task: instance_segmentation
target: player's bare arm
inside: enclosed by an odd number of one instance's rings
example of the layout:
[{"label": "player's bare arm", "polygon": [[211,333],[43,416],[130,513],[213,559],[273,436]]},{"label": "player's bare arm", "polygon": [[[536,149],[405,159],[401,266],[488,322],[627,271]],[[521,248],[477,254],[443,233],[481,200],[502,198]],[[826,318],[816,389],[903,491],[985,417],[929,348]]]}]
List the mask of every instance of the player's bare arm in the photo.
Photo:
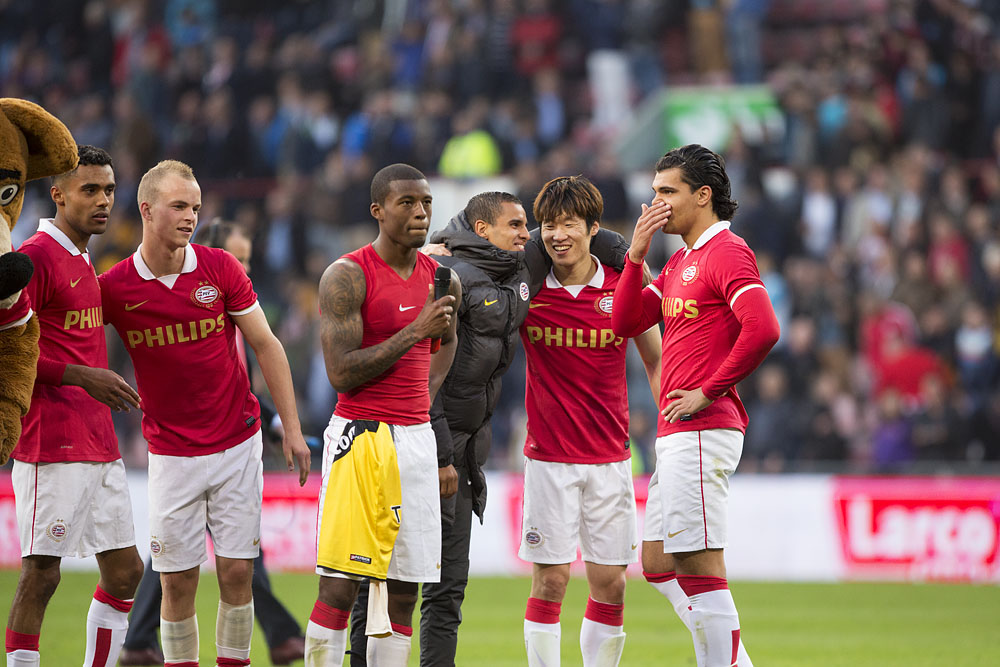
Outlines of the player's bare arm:
[{"label": "player's bare arm", "polygon": [[[440,350],[431,357],[429,379],[429,391],[432,404],[447,375],[453,362],[457,346],[457,334],[458,316],[452,316],[448,334],[442,337]],[[445,498],[450,497],[457,492],[458,482],[458,474],[453,465],[449,465],[439,469],[439,481],[440,495]],[[449,294],[455,298],[455,303],[460,303],[462,296],[462,290],[460,280],[457,274],[452,270]]]},{"label": "player's bare arm", "polygon": [[661,336],[658,326],[653,326],[634,338],[633,341],[642,360],[655,404],[659,406],[660,381],[662,365],[661,360],[662,353]]},{"label": "player's bare arm", "polygon": [[304,485],[308,476],[311,458],[308,447],[301,432],[290,369],[284,349],[280,342],[270,329],[262,309],[255,308],[247,314],[233,317],[235,322],[242,332],[246,341],[253,349],[266,383],[273,399],[284,430],[282,448],[289,472],[294,471],[294,462],[298,463],[300,485]]},{"label": "player's bare arm", "polygon": [[131,408],[139,408],[140,395],[121,376],[114,372],[106,369],[71,364],[66,366],[62,379],[62,384],[81,387],[94,399],[108,406],[113,410],[128,412]]},{"label": "player's bare arm", "polygon": [[422,309],[415,320],[388,339],[376,345],[362,348],[363,328],[361,309],[366,293],[364,273],[359,265],[349,259],[340,259],[329,266],[320,281],[321,341],[328,377],[335,390],[341,393],[351,390],[385,372],[414,345],[425,338],[443,337],[449,330],[454,297],[450,294],[437,301],[433,300],[433,285],[428,285],[428,297]]},{"label": "player's bare arm", "polygon": [[650,205],[642,204],[642,212],[637,220],[628,254],[630,259],[637,264],[642,263],[649,249],[653,236],[665,226],[669,220],[671,213],[671,206],[657,199]]}]

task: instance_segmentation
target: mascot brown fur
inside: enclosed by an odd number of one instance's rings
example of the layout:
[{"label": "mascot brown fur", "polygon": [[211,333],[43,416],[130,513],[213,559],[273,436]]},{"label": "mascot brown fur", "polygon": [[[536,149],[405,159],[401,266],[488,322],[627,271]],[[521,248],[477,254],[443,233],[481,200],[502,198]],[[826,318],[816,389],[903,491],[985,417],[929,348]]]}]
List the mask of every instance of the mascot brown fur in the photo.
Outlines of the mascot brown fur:
[{"label": "mascot brown fur", "polygon": [[0,466],[7,461],[21,434],[21,418],[28,410],[36,372],[39,331],[37,316],[31,315],[27,298],[21,291],[29,282],[33,268],[28,256],[12,251],[11,231],[20,216],[26,182],[67,172],[75,168],[78,160],[77,145],[65,125],[38,105],[21,99],[0,98],[0,212],[6,224],[0,224]]}]

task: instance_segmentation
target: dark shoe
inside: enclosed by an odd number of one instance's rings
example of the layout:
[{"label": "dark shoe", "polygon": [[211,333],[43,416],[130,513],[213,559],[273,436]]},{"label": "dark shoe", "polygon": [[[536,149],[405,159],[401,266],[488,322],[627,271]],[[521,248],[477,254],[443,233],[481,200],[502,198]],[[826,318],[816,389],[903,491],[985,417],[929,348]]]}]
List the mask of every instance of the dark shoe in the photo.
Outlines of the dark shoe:
[{"label": "dark shoe", "polygon": [[278,645],[270,648],[270,656],[271,662],[275,665],[288,665],[295,661],[304,659],[305,637],[292,637]]},{"label": "dark shoe", "polygon": [[124,667],[133,667],[157,665],[164,665],[164,657],[161,651],[157,648],[153,647],[149,647],[141,649],[129,649],[123,647],[119,656],[119,660],[118,664]]}]

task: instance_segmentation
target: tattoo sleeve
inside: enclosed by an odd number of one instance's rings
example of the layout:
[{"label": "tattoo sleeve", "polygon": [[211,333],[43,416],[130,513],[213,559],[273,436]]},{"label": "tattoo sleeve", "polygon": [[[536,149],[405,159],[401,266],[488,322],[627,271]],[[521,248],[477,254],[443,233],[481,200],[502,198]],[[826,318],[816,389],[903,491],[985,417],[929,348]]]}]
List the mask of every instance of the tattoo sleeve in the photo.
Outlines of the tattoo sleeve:
[{"label": "tattoo sleeve", "polygon": [[363,323],[360,310],[366,294],[366,287],[364,274],[360,266],[349,260],[344,259],[336,261],[326,270],[320,282],[319,292],[321,313],[321,341],[328,378],[336,391],[342,393],[353,389],[385,372],[420,340],[411,327],[405,327],[388,339],[379,344],[364,348],[360,348],[363,337]]}]

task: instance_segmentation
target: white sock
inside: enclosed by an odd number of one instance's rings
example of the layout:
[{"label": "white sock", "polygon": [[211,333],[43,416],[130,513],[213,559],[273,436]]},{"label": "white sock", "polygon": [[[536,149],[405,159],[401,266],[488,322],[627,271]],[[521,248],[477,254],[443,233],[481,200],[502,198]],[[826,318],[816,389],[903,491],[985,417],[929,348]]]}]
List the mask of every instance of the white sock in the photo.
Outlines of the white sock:
[{"label": "white sock", "polygon": [[160,621],[161,637],[161,643],[165,662],[197,662],[199,650],[199,637],[197,619],[197,614],[180,621],[167,621],[161,617]]},{"label": "white sock", "polygon": [[696,645],[700,645],[701,651],[705,657],[703,666],[699,661],[699,667],[731,667],[738,664],[738,648],[740,641],[740,631],[738,614],[729,589],[722,589],[697,594],[690,597],[692,632]]},{"label": "white sock", "polygon": [[411,653],[411,642],[412,628],[409,635],[396,631],[397,624],[393,624],[394,630],[391,635],[384,637],[369,636],[367,640],[366,658],[368,667],[406,667]]},{"label": "white sock", "polygon": [[250,649],[254,620],[253,605],[252,601],[243,605],[231,605],[220,600],[218,609],[216,629],[216,640],[217,656],[221,658],[230,658],[238,660],[248,660],[250,656]]},{"label": "white sock", "polygon": [[39,651],[23,649],[19,649],[14,651],[6,653],[6,663],[7,667],[40,667],[40,655]]},{"label": "white sock", "polygon": [[338,667],[343,664],[348,640],[348,630],[327,628],[311,620],[307,624],[305,636],[305,667]]},{"label": "white sock", "polygon": [[580,635],[580,644],[584,667],[616,667],[619,663],[624,644],[625,634],[621,625],[613,626],[598,622],[585,617],[582,621]]},{"label": "white sock", "polygon": [[[694,635],[690,617],[690,600],[674,576],[667,580],[658,582],[654,581],[648,581],[655,589],[666,597],[673,607],[677,615],[688,630]],[[741,639],[738,648],[738,667],[754,667]]]},{"label": "white sock", "polygon": [[[86,650],[84,662],[85,667],[112,667],[117,664],[117,660],[128,629],[128,611],[121,611],[102,601],[95,598],[91,603],[87,617],[86,626]],[[131,606],[131,601],[117,601],[124,605]]]},{"label": "white sock", "polygon": [[561,630],[560,623],[541,623],[525,619],[524,624],[524,637],[529,667],[560,667],[560,652]]}]

